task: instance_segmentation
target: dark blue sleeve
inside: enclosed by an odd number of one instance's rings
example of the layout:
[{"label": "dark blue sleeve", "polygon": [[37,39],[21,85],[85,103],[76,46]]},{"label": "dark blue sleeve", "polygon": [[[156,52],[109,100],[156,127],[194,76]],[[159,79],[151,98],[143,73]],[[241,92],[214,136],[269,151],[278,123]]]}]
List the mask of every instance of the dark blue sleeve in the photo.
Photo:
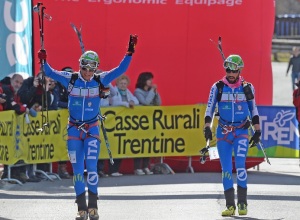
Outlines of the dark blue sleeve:
[{"label": "dark blue sleeve", "polygon": [[53,100],[51,104],[49,105],[48,110],[57,110],[58,108],[58,95],[54,92],[52,93],[53,97]]},{"label": "dark blue sleeve", "polygon": [[61,108],[67,108],[68,107],[68,103],[66,102],[58,101],[58,107]]}]

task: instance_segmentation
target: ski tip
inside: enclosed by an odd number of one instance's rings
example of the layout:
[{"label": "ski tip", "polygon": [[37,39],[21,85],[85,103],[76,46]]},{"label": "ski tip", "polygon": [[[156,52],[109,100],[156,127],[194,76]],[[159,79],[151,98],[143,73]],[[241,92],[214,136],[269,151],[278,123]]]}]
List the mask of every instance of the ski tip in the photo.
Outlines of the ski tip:
[{"label": "ski tip", "polygon": [[71,27],[76,31],[76,26],[72,23],[70,23]]}]

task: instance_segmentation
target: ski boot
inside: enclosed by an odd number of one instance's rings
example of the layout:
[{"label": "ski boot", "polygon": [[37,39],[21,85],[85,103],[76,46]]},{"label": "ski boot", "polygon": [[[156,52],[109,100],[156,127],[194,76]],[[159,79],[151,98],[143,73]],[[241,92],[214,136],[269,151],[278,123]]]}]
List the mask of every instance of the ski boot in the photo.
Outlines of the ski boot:
[{"label": "ski boot", "polygon": [[224,210],[223,210],[221,215],[224,216],[234,216],[235,214],[235,207],[233,206],[226,206],[228,207]]},{"label": "ski boot", "polygon": [[237,192],[238,202],[237,207],[238,205],[238,211],[239,215],[247,215],[247,188],[245,188],[238,186]]},{"label": "ski boot", "polygon": [[89,219],[92,220],[98,220],[99,218],[97,205],[98,195],[94,193],[89,190],[88,191],[88,209]]},{"label": "ski boot", "polygon": [[95,208],[90,208],[89,210],[88,208],[89,219],[92,220],[99,220],[98,210]]},{"label": "ski boot", "polygon": [[247,215],[247,205],[244,203],[238,203],[238,211],[239,215]]},{"label": "ski boot", "polygon": [[76,220],[87,220],[88,219],[88,215],[86,211],[78,211],[77,215],[75,219]]},{"label": "ski boot", "polygon": [[227,208],[223,211],[222,211],[221,215],[224,216],[231,216],[235,215],[235,208],[236,210],[234,199],[234,188],[232,188],[225,190],[224,193],[226,201],[226,206]]},{"label": "ski boot", "polygon": [[78,212],[76,217],[75,220],[86,220],[88,219],[87,208],[86,201],[85,192],[81,194],[76,197],[76,202],[78,206]]}]

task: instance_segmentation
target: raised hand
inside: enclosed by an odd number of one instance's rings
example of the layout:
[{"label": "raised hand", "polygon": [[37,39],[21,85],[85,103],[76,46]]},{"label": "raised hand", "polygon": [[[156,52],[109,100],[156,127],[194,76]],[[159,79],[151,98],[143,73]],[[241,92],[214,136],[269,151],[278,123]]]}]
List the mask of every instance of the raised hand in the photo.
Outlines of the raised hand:
[{"label": "raised hand", "polygon": [[135,48],[137,44],[138,36],[136,35],[130,35],[129,43],[128,46],[127,55],[131,56],[135,51]]}]

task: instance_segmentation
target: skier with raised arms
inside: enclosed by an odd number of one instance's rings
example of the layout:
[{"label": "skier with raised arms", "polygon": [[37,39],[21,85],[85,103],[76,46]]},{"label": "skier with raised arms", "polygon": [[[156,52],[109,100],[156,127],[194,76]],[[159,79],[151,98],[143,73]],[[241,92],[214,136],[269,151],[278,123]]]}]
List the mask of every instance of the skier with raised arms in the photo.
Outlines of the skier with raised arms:
[{"label": "skier with raised arms", "polygon": [[[98,196],[97,188],[98,184],[97,163],[100,151],[99,130],[100,99],[103,98],[105,92],[103,88],[116,78],[125,73],[131,61],[137,42],[137,35],[130,35],[130,38],[127,52],[119,66],[109,71],[102,72],[100,76],[95,74],[99,66],[100,62],[99,55],[95,52],[90,50],[83,53],[79,60],[79,69],[78,73],[72,73],[64,71],[58,71],[53,69],[46,61],[47,55],[46,50],[42,49],[38,51],[38,57],[43,64],[46,75],[59,82],[67,88],[69,93],[68,104],[69,115],[68,128],[68,142],[67,140],[69,158],[73,169],[73,179],[76,196],[76,202],[78,206],[78,211],[76,220],[84,220],[88,219],[95,220],[99,219],[97,202]],[[86,166],[87,174],[88,200],[88,205],[86,202],[86,195],[84,177],[84,166]]]}]

